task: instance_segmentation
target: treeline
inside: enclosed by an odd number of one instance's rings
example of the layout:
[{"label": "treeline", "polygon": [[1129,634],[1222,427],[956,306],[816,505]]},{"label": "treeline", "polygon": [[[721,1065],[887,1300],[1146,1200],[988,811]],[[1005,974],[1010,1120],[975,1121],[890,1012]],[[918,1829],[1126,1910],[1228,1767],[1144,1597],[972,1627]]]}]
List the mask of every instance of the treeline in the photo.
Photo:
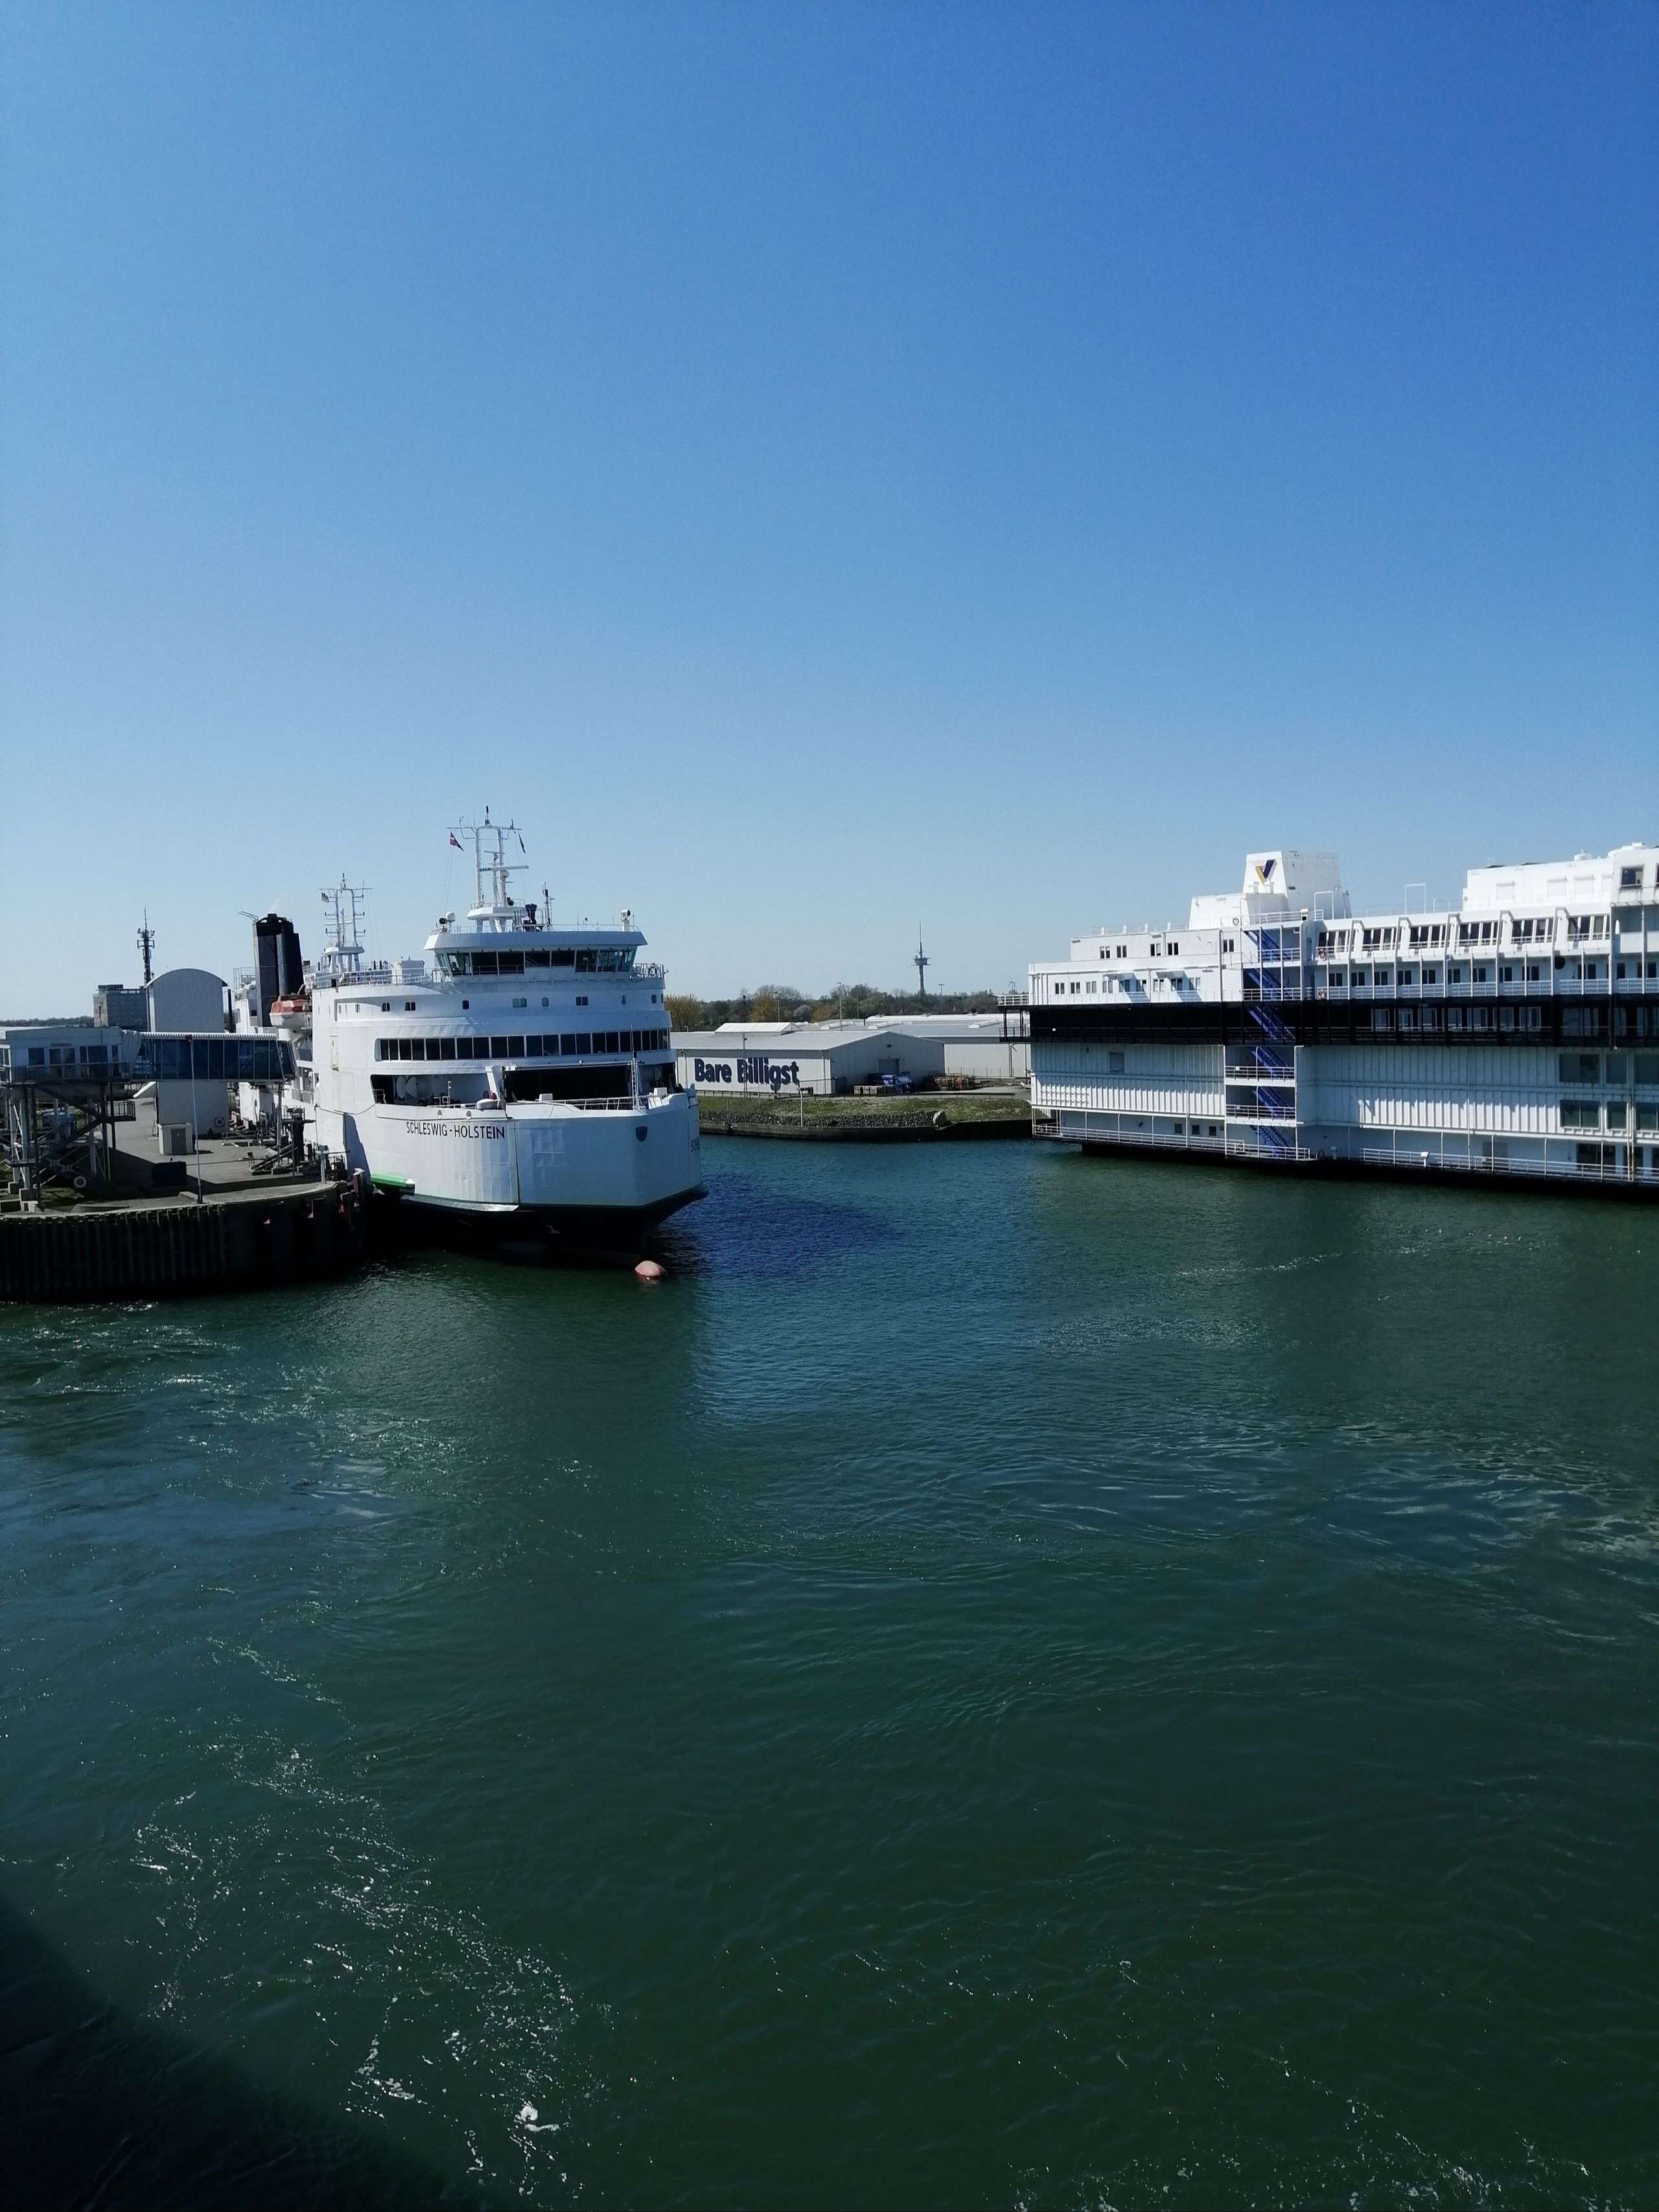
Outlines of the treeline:
[{"label": "treeline", "polygon": [[950,994],[886,992],[866,984],[842,985],[818,997],[787,984],[765,984],[731,999],[703,1000],[683,994],[666,994],[664,1001],[675,1031],[712,1030],[726,1022],[816,1021],[855,1020],[885,1015],[994,1012],[1001,1003],[1000,994],[991,990]]}]

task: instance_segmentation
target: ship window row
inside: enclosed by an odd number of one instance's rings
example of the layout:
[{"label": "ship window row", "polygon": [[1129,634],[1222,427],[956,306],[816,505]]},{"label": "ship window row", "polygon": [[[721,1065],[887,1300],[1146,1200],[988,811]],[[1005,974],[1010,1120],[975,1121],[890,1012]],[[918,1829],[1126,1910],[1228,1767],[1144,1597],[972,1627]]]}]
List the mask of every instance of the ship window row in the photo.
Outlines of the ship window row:
[{"label": "ship window row", "polygon": [[[1621,1087],[1631,1079],[1638,1087],[1659,1089],[1659,1053],[1644,1052],[1631,1054],[1616,1051],[1607,1055],[1605,1080],[1609,1086]],[[1559,1057],[1559,1080],[1565,1085],[1594,1085],[1602,1082],[1602,1056],[1595,1053],[1562,1053]]]},{"label": "ship window row", "polygon": [[[1601,1129],[1623,1133],[1627,1127],[1626,1108],[1623,1102],[1601,1106],[1593,1102],[1564,1102],[1559,1109],[1562,1128]],[[1659,1128],[1659,1104],[1640,1103],[1635,1108],[1635,1127],[1644,1133]]]},{"label": "ship window row", "polygon": [[[1316,939],[1318,953],[1340,957],[1352,951],[1370,953],[1395,950],[1428,951],[1455,942],[1460,948],[1509,944],[1543,944],[1554,942],[1558,916],[1498,916],[1419,924],[1335,927],[1321,928]],[[1607,915],[1565,915],[1565,940],[1573,944],[1608,939],[1611,918]]]},{"label": "ship window row", "polygon": [[1373,1007],[1370,1014],[1372,1034],[1434,1034],[1437,1033],[1536,1032],[1542,1030],[1542,1012],[1538,1006],[1443,1006],[1431,1005],[1421,1006]]},{"label": "ship window row", "polygon": [[520,975],[539,970],[562,968],[581,973],[634,971],[636,946],[613,946],[560,947],[521,951],[441,951],[435,957],[440,972],[453,975],[488,976]]},{"label": "ship window row", "polygon": [[665,1052],[670,1048],[670,1032],[664,1028],[647,1030],[416,1037],[382,1037],[376,1040],[376,1059],[384,1061],[462,1061]]},{"label": "ship window row", "polygon": [[144,1070],[160,1080],[272,1082],[289,1079],[294,1073],[292,1048],[284,1038],[229,1036],[207,1038],[149,1037],[140,1046],[139,1062]]}]

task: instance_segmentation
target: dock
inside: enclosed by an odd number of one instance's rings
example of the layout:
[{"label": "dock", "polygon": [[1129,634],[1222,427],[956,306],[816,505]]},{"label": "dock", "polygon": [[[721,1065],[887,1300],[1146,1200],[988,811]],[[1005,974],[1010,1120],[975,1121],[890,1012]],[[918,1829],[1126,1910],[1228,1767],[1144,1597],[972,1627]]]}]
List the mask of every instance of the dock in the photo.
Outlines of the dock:
[{"label": "dock", "polygon": [[205,1146],[199,1196],[195,1189],[43,1206],[0,1212],[0,1302],[96,1302],[243,1290],[339,1276],[363,1264],[370,1236],[370,1195],[360,1182],[319,1181],[315,1175],[257,1176],[231,1145]]}]

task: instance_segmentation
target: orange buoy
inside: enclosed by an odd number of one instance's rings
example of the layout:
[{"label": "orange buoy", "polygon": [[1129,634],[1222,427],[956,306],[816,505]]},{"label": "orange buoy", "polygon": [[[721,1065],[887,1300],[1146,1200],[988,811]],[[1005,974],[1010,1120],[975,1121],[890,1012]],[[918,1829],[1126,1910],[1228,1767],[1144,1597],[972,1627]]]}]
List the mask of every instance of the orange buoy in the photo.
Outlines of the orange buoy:
[{"label": "orange buoy", "polygon": [[661,1281],[664,1278],[664,1270],[660,1264],[650,1259],[643,1259],[638,1262],[634,1271],[636,1279],[642,1282],[653,1284]]}]

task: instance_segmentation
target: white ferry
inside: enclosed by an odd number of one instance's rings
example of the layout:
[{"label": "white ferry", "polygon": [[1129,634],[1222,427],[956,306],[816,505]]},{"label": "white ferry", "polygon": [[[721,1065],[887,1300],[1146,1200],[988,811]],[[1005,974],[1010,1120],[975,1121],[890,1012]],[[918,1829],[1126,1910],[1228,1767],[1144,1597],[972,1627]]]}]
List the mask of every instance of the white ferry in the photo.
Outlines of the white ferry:
[{"label": "white ferry", "polygon": [[1068,960],[1030,967],[1030,1046],[1035,1133],[1053,1140],[1336,1170],[1437,1175],[1462,1171],[1595,1184],[1659,1197],[1659,845],[1634,843],[1600,856],[1470,869],[1455,910],[1410,902],[1400,911],[1354,915],[1334,855],[1279,849],[1249,854],[1240,891],[1193,898],[1185,923],[1103,930],[1073,940]]},{"label": "white ferry", "polygon": [[643,1231],[703,1194],[696,1096],[678,1087],[661,969],[638,958],[646,941],[626,913],[617,927],[550,927],[544,914],[513,896],[506,842],[517,828],[490,823],[463,826],[472,842],[476,901],[464,917],[441,915],[420,957],[369,965],[359,941],[357,893],[344,884],[324,894],[330,942],[312,971],[310,1112],[317,1145],[415,1205],[484,1219],[526,1218],[604,1244],[635,1243]]}]

